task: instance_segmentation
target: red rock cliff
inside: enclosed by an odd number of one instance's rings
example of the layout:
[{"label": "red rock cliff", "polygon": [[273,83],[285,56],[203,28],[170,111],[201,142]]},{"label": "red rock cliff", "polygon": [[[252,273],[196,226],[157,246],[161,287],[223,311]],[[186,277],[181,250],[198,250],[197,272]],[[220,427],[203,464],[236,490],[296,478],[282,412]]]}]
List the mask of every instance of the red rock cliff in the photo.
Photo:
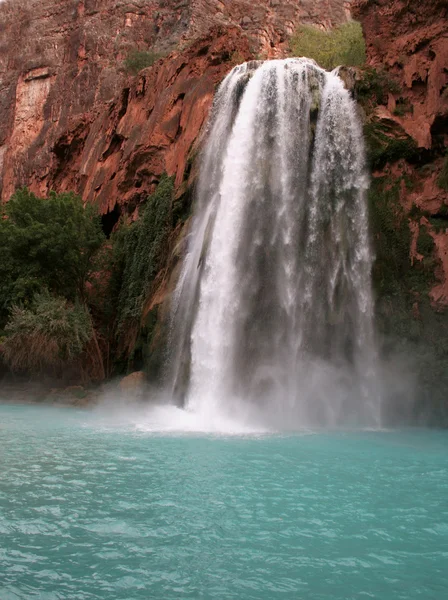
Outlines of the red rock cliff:
[{"label": "red rock cliff", "polygon": [[[448,146],[448,6],[445,0],[356,0],[352,5],[353,16],[361,21],[367,45],[368,63],[374,67],[387,70],[392,78],[398,83],[399,92],[389,94],[387,105],[378,108],[378,117],[386,123],[392,123],[412,137],[420,151],[420,160],[411,164],[402,161],[389,173],[396,178],[405,173],[415,186],[411,191],[402,186],[401,201],[407,212],[414,205],[423,212],[440,218],[445,215],[448,207],[448,192],[438,185],[438,179],[443,168],[445,151]],[[437,282],[430,295],[434,305],[448,306],[448,220],[447,228],[429,229],[435,243],[438,266],[436,270]],[[415,247],[420,226],[431,227],[425,216],[410,224],[413,235],[411,253],[413,260],[422,260]],[[398,106],[405,107],[404,111],[397,110]]]},{"label": "red rock cliff", "polygon": [[[215,86],[234,64],[258,55],[266,57],[281,54],[284,43],[299,22],[316,23],[326,27],[347,19],[349,2],[342,0],[266,0],[254,3],[248,0],[181,0],[170,2],[163,0],[10,0],[0,5],[0,30],[2,34],[0,50],[0,192],[5,202],[18,186],[26,185],[39,194],[45,194],[51,189],[77,191],[87,201],[98,203],[102,212],[112,209],[116,203],[128,205],[130,211],[148,192],[164,170],[175,175],[178,185],[182,180],[188,155],[209,111]],[[130,49],[149,49],[169,55],[133,79],[121,67]]]},{"label": "red rock cliff", "polygon": [[[434,138],[442,131],[447,134],[448,100],[448,6],[445,0],[356,0],[354,4],[354,14],[362,23],[366,39],[369,64],[386,68],[400,81],[403,97],[410,100],[413,110],[403,115],[401,121],[404,128],[417,142],[419,146],[430,149],[435,142]],[[396,108],[392,98],[388,108],[392,111]]]}]

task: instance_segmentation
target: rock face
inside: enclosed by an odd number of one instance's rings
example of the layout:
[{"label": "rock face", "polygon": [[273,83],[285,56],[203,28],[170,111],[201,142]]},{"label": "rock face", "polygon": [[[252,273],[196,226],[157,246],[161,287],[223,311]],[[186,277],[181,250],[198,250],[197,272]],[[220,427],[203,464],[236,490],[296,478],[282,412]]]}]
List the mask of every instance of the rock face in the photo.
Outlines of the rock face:
[{"label": "rock face", "polygon": [[[435,218],[441,226],[429,230],[435,242],[435,249],[438,265],[436,272],[437,282],[429,294],[435,307],[442,308],[448,305],[448,233],[448,191],[441,188],[437,183],[445,163],[444,158],[448,139],[448,7],[444,0],[356,0],[352,5],[353,16],[361,21],[367,44],[368,63],[373,67],[386,70],[398,85],[397,91],[389,94],[387,105],[377,108],[377,118],[385,124],[390,123],[411,137],[415,142],[418,152],[413,161],[402,162],[398,171],[389,173],[396,176],[404,175],[413,182],[412,190],[402,188],[400,196],[403,207],[408,211],[414,206],[427,215],[411,224],[413,231],[411,254],[413,260],[422,260],[422,256],[415,251],[416,241],[420,227],[430,227],[428,216]],[[446,218],[446,228],[442,224]]]},{"label": "rock face", "polygon": [[[58,124],[47,132],[42,128],[33,144],[20,153],[23,146],[15,144],[5,159],[4,196],[5,200],[19,183],[27,184],[32,190],[44,195],[52,188],[59,191],[73,190],[81,194],[85,201],[97,203],[102,214],[112,211],[117,204],[131,211],[152,190],[159,177],[165,171],[175,176],[178,184],[182,182],[188,155],[208,113],[213,97],[215,84],[222,78],[229,66],[230,52],[238,50],[245,57],[249,56],[247,43],[239,38],[237,31],[227,31],[224,36],[215,30],[209,37],[203,38],[181,54],[171,55],[169,60],[160,61],[128,82],[118,95],[99,110],[92,110],[69,121],[63,130]],[[20,173],[8,168],[11,163],[22,166]],[[20,138],[15,126],[11,139]],[[25,156],[24,162],[20,163],[20,156]],[[26,123],[19,130],[25,129]]]},{"label": "rock face", "polygon": [[[163,0],[117,0],[112,3],[108,0],[9,0],[0,5],[0,194],[5,202],[19,185],[28,185],[35,193],[45,194],[51,189],[77,191],[87,201],[98,203],[104,214],[117,205],[126,205],[130,211],[148,192],[164,169],[181,183],[189,151],[203,124],[211,104],[215,85],[234,64],[258,55],[266,57],[281,54],[288,36],[300,22],[313,23],[326,27],[346,20],[350,3],[343,0],[266,0],[254,3],[247,0],[180,0],[174,3]],[[128,75],[122,67],[130,50],[149,50],[168,55],[136,78]]]},{"label": "rock face", "polygon": [[146,377],[144,372],[138,371],[129,374],[120,380],[119,386],[121,393],[131,398],[135,398],[143,393],[145,387],[146,381]]},{"label": "rock face", "polygon": [[[366,39],[369,65],[385,68],[400,81],[402,105],[408,101],[413,109],[401,115],[400,121],[406,132],[414,138],[420,147],[430,149],[441,140],[434,139],[439,135],[447,133],[448,97],[448,9],[446,0],[355,0],[353,8],[354,16],[361,20]],[[388,108],[392,112],[396,110],[396,99],[391,96]]]},{"label": "rock face", "polygon": [[[439,426],[448,424],[448,356],[446,340],[448,335],[448,159],[446,152],[448,141],[448,7],[445,0],[355,0],[352,6],[354,17],[361,21],[366,39],[369,65],[377,71],[367,71],[371,84],[383,81],[389,93],[377,93],[372,84],[368,90],[371,97],[376,95],[376,109],[367,115],[366,134],[373,133],[373,149],[387,148],[375,165],[370,195],[372,228],[375,232],[376,261],[373,272],[373,280],[377,290],[377,323],[383,342],[382,351],[393,366],[391,382],[415,380],[414,420]],[[396,376],[403,356],[406,364],[404,377]],[[412,392],[409,388],[405,395],[412,398]]]}]

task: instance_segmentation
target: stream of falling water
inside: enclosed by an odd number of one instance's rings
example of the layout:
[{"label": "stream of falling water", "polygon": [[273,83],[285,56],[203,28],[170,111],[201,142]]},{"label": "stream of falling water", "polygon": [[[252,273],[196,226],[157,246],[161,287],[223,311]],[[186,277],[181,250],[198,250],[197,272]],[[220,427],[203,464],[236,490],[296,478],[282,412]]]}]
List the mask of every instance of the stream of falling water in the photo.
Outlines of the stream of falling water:
[{"label": "stream of falling water", "polygon": [[376,426],[381,424],[381,394],[377,383],[371,283],[372,254],[369,243],[366,194],[368,187],[362,131],[355,104],[339,77],[318,67],[312,60],[292,59],[245,63],[232,69],[217,92],[202,159],[193,222],[189,236],[187,253],[173,303],[171,365],[174,396],[191,411],[203,415],[224,414],[258,420],[279,427],[359,425]]}]

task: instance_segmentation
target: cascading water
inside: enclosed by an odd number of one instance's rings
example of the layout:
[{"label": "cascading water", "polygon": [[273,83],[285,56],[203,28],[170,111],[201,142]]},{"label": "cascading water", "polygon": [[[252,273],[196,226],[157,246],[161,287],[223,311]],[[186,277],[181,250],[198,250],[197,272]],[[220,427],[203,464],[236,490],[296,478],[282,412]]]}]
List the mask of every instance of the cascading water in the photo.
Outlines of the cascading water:
[{"label": "cascading water", "polygon": [[373,330],[373,306],[370,278],[372,257],[369,245],[366,200],[367,181],[362,134],[355,104],[337,74],[326,72],[306,58],[247,63],[234,68],[221,85],[215,100],[200,172],[195,215],[188,241],[188,249],[173,304],[172,347],[173,392],[189,409],[205,414],[224,413],[268,420],[273,426],[354,425],[376,426],[380,423],[380,401],[375,378],[376,357]]}]

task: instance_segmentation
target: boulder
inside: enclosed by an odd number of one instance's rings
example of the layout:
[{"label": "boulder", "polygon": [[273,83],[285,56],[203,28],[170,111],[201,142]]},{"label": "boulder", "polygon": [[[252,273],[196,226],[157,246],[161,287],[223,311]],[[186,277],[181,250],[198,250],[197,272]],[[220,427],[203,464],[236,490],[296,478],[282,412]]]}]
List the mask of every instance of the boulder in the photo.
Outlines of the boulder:
[{"label": "boulder", "polygon": [[120,390],[124,393],[138,394],[142,392],[145,386],[146,381],[146,377],[144,372],[140,371],[136,371],[122,378],[119,384]]}]

